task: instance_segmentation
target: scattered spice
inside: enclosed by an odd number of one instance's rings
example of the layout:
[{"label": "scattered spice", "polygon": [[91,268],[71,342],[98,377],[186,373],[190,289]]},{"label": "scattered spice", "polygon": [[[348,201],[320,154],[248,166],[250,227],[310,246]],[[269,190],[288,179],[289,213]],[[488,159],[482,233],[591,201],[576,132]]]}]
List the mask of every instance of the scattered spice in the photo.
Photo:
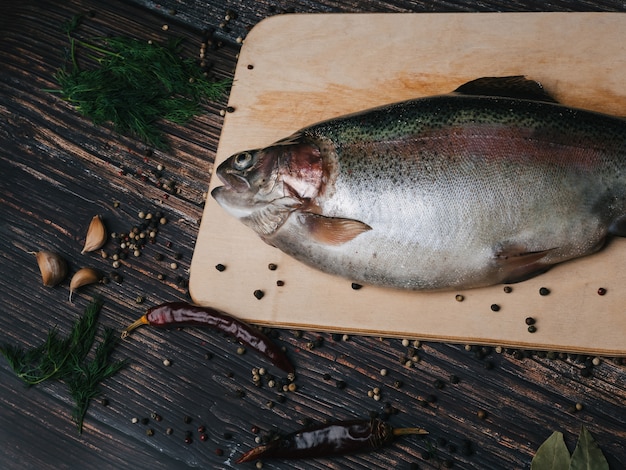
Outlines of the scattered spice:
[{"label": "scattered spice", "polygon": [[537,331],[537,327],[534,325],[529,325],[527,329],[529,333],[535,333]]},{"label": "scattered spice", "polygon": [[277,264],[273,263],[269,263],[268,265],[268,269],[272,271],[276,270],[277,268]]},{"label": "scattered spice", "polygon": [[496,312],[500,310],[501,307],[497,304],[492,304],[490,307],[492,311]]},{"label": "scattered spice", "polygon": [[513,290],[511,286],[504,286],[503,291],[506,293],[511,293]]},{"label": "scattered spice", "polygon": [[542,296],[546,296],[550,294],[550,290],[549,289],[545,287],[541,287],[539,290],[539,294]]},{"label": "scattered spice", "polygon": [[462,302],[464,300],[464,296],[460,294],[458,294],[455,296],[455,300],[459,302]]},{"label": "scattered spice", "polygon": [[262,290],[256,289],[253,293],[254,296],[259,300],[263,298],[265,294],[264,293]]},{"label": "scattered spice", "polygon": [[358,290],[362,288],[363,286],[360,284],[356,283],[352,283],[351,286],[353,290]]},{"label": "scattered spice", "polygon": [[607,289],[602,287],[600,287],[597,291],[598,295],[603,296],[607,293]]},{"label": "scattered spice", "polygon": [[220,263],[216,265],[215,264],[215,269],[220,272],[222,272],[226,270],[226,266]]},{"label": "scattered spice", "polygon": [[122,338],[126,338],[133,330],[142,325],[148,325],[163,328],[174,328],[188,326],[207,327],[231,334],[242,343],[267,357],[278,367],[289,373],[294,373],[294,367],[281,349],[271,341],[268,337],[258,330],[228,314],[214,308],[197,306],[183,302],[174,302],[159,305],[151,308],[140,318],[123,331]]},{"label": "scattered spice", "polygon": [[312,426],[296,432],[279,437],[266,444],[254,448],[245,453],[236,462],[241,463],[263,458],[313,458],[374,450],[389,444],[396,436],[411,434],[425,435],[428,431],[418,428],[393,428],[388,424],[379,419],[346,421]]}]

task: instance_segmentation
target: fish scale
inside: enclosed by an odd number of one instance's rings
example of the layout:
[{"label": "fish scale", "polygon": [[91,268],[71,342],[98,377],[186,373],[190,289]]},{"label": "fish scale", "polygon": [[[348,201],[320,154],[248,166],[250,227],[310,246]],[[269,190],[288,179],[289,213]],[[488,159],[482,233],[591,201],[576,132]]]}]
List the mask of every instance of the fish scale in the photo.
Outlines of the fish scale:
[{"label": "fish scale", "polygon": [[[314,124],[270,146],[233,155],[218,167],[217,174],[224,184],[211,192],[220,205],[260,235],[263,240],[310,266],[357,282],[404,289],[431,290],[469,288],[521,281],[546,271],[555,264],[592,253],[601,248],[609,235],[626,235],[626,183],[623,179],[626,147],[626,122],[619,118],[567,107],[557,103],[535,82],[520,77],[482,78],[459,87],[454,93],[396,103]],[[271,229],[262,221],[271,218]]]}]

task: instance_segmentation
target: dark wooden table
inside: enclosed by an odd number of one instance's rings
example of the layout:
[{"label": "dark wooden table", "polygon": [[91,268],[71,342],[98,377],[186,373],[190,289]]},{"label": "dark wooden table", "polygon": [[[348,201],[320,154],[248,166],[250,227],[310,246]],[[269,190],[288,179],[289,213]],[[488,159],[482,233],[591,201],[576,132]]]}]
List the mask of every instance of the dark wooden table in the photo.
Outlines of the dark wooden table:
[{"label": "dark wooden table", "polygon": [[[193,329],[164,332],[145,328],[118,346],[114,358],[129,358],[129,367],[102,384],[103,399],[92,400],[81,436],[71,420],[72,402],[63,384],[50,382],[26,389],[3,358],[0,362],[0,467],[7,469],[42,468],[229,468],[241,453],[255,445],[255,438],[276,431],[292,431],[307,423],[382,415],[394,426],[418,425],[431,431],[427,438],[405,437],[383,450],[367,454],[302,462],[266,461],[262,468],[424,468],[527,469],[538,446],[554,431],[562,431],[572,451],[582,424],[593,433],[614,470],[626,466],[626,369],[621,359],[598,358],[596,366],[583,357],[434,343],[407,344],[398,339],[333,335],[311,331],[276,331],[276,341],[287,349],[297,368],[297,390],[284,392],[263,380],[260,388],[253,384],[251,370],[263,366],[278,377],[283,376],[256,354],[237,355],[237,344],[218,334]],[[624,2],[438,1],[207,1],[120,2],[28,0],[5,0],[0,7],[0,341],[32,347],[41,343],[51,327],[64,334],[95,294],[105,300],[100,323],[120,331],[148,307],[165,301],[188,300],[186,281],[218,141],[227,97],[206,107],[207,112],[185,127],[165,125],[173,146],[169,152],[150,151],[143,144],[88,121],[57,96],[44,90],[57,87],[53,75],[67,58],[67,40],[59,27],[76,13],[87,13],[83,34],[124,35],[159,41],[173,36],[186,38],[185,53],[193,57],[209,31],[216,47],[208,54],[216,78],[232,78],[241,38],[259,21],[273,14],[321,12],[535,11],[539,10],[618,11]],[[130,256],[116,269],[99,253],[79,254],[90,217],[101,213],[110,232],[122,233],[141,223],[140,212],[161,212],[168,222],[160,227],[155,245],[147,245],[139,257]],[[72,272],[85,265],[99,269],[112,280],[117,272],[123,281],[82,287],[72,305],[67,301],[68,281],[55,288],[43,288],[32,252],[45,248],[65,254]],[[374,387],[382,389],[379,402],[367,395]],[[237,15],[220,27],[229,8]],[[109,240],[103,251],[113,253],[116,244]],[[199,439],[198,427],[205,426],[206,442]],[[404,364],[412,355],[419,359],[410,368]],[[188,432],[194,442],[184,442]]]}]

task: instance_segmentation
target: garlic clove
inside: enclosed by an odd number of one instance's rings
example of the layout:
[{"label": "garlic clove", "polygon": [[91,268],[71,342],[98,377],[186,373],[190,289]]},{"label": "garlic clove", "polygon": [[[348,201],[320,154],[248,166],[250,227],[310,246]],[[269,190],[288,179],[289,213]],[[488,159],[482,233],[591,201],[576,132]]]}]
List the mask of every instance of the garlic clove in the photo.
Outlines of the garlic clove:
[{"label": "garlic clove", "polygon": [[100,249],[105,243],[107,239],[107,231],[100,215],[95,215],[92,219],[89,226],[86,237],[84,246],[80,254],[82,254]]},{"label": "garlic clove", "polygon": [[71,304],[73,292],[80,287],[86,285],[98,282],[103,278],[100,272],[92,268],[81,268],[74,274],[70,282],[69,300]]},{"label": "garlic clove", "polygon": [[67,277],[68,269],[65,259],[58,254],[48,251],[40,251],[38,252],[30,252],[35,255],[40,271],[43,285],[49,287],[55,286],[62,282]]}]

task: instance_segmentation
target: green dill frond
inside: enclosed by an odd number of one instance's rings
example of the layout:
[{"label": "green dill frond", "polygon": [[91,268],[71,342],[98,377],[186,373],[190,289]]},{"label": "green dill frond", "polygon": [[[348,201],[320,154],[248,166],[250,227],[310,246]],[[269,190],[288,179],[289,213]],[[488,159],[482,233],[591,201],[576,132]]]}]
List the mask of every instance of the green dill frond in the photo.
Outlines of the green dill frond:
[{"label": "green dill frond", "polygon": [[[54,76],[60,87],[58,91],[62,98],[74,105],[79,112],[93,120],[98,125],[111,124],[117,132],[138,138],[147,144],[160,149],[167,149],[167,143],[156,123],[163,120],[183,125],[202,111],[202,102],[218,99],[226,93],[230,85],[230,80],[212,81],[205,77],[202,70],[194,60],[181,58],[181,39],[171,40],[164,45],[126,37],[96,38],[90,42],[70,38],[72,65],[70,69],[60,69]],[[80,69],[75,59],[77,46],[90,50],[90,57],[97,65],[91,68]]]},{"label": "green dill frond", "polygon": [[127,361],[111,361],[111,356],[119,339],[112,329],[105,327],[102,339],[93,354],[93,359],[88,360],[88,356],[93,347],[97,335],[98,317],[103,304],[102,299],[96,299],[88,305],[83,315],[75,321],[67,337],[61,338],[56,329],[49,330],[45,342],[40,346],[28,349],[5,344],[0,347],[0,351],[16,374],[28,387],[35,385],[47,380],[64,381],[76,405],[72,414],[80,433],[82,430],[82,425],[90,400],[100,394],[99,384],[126,366]]}]

